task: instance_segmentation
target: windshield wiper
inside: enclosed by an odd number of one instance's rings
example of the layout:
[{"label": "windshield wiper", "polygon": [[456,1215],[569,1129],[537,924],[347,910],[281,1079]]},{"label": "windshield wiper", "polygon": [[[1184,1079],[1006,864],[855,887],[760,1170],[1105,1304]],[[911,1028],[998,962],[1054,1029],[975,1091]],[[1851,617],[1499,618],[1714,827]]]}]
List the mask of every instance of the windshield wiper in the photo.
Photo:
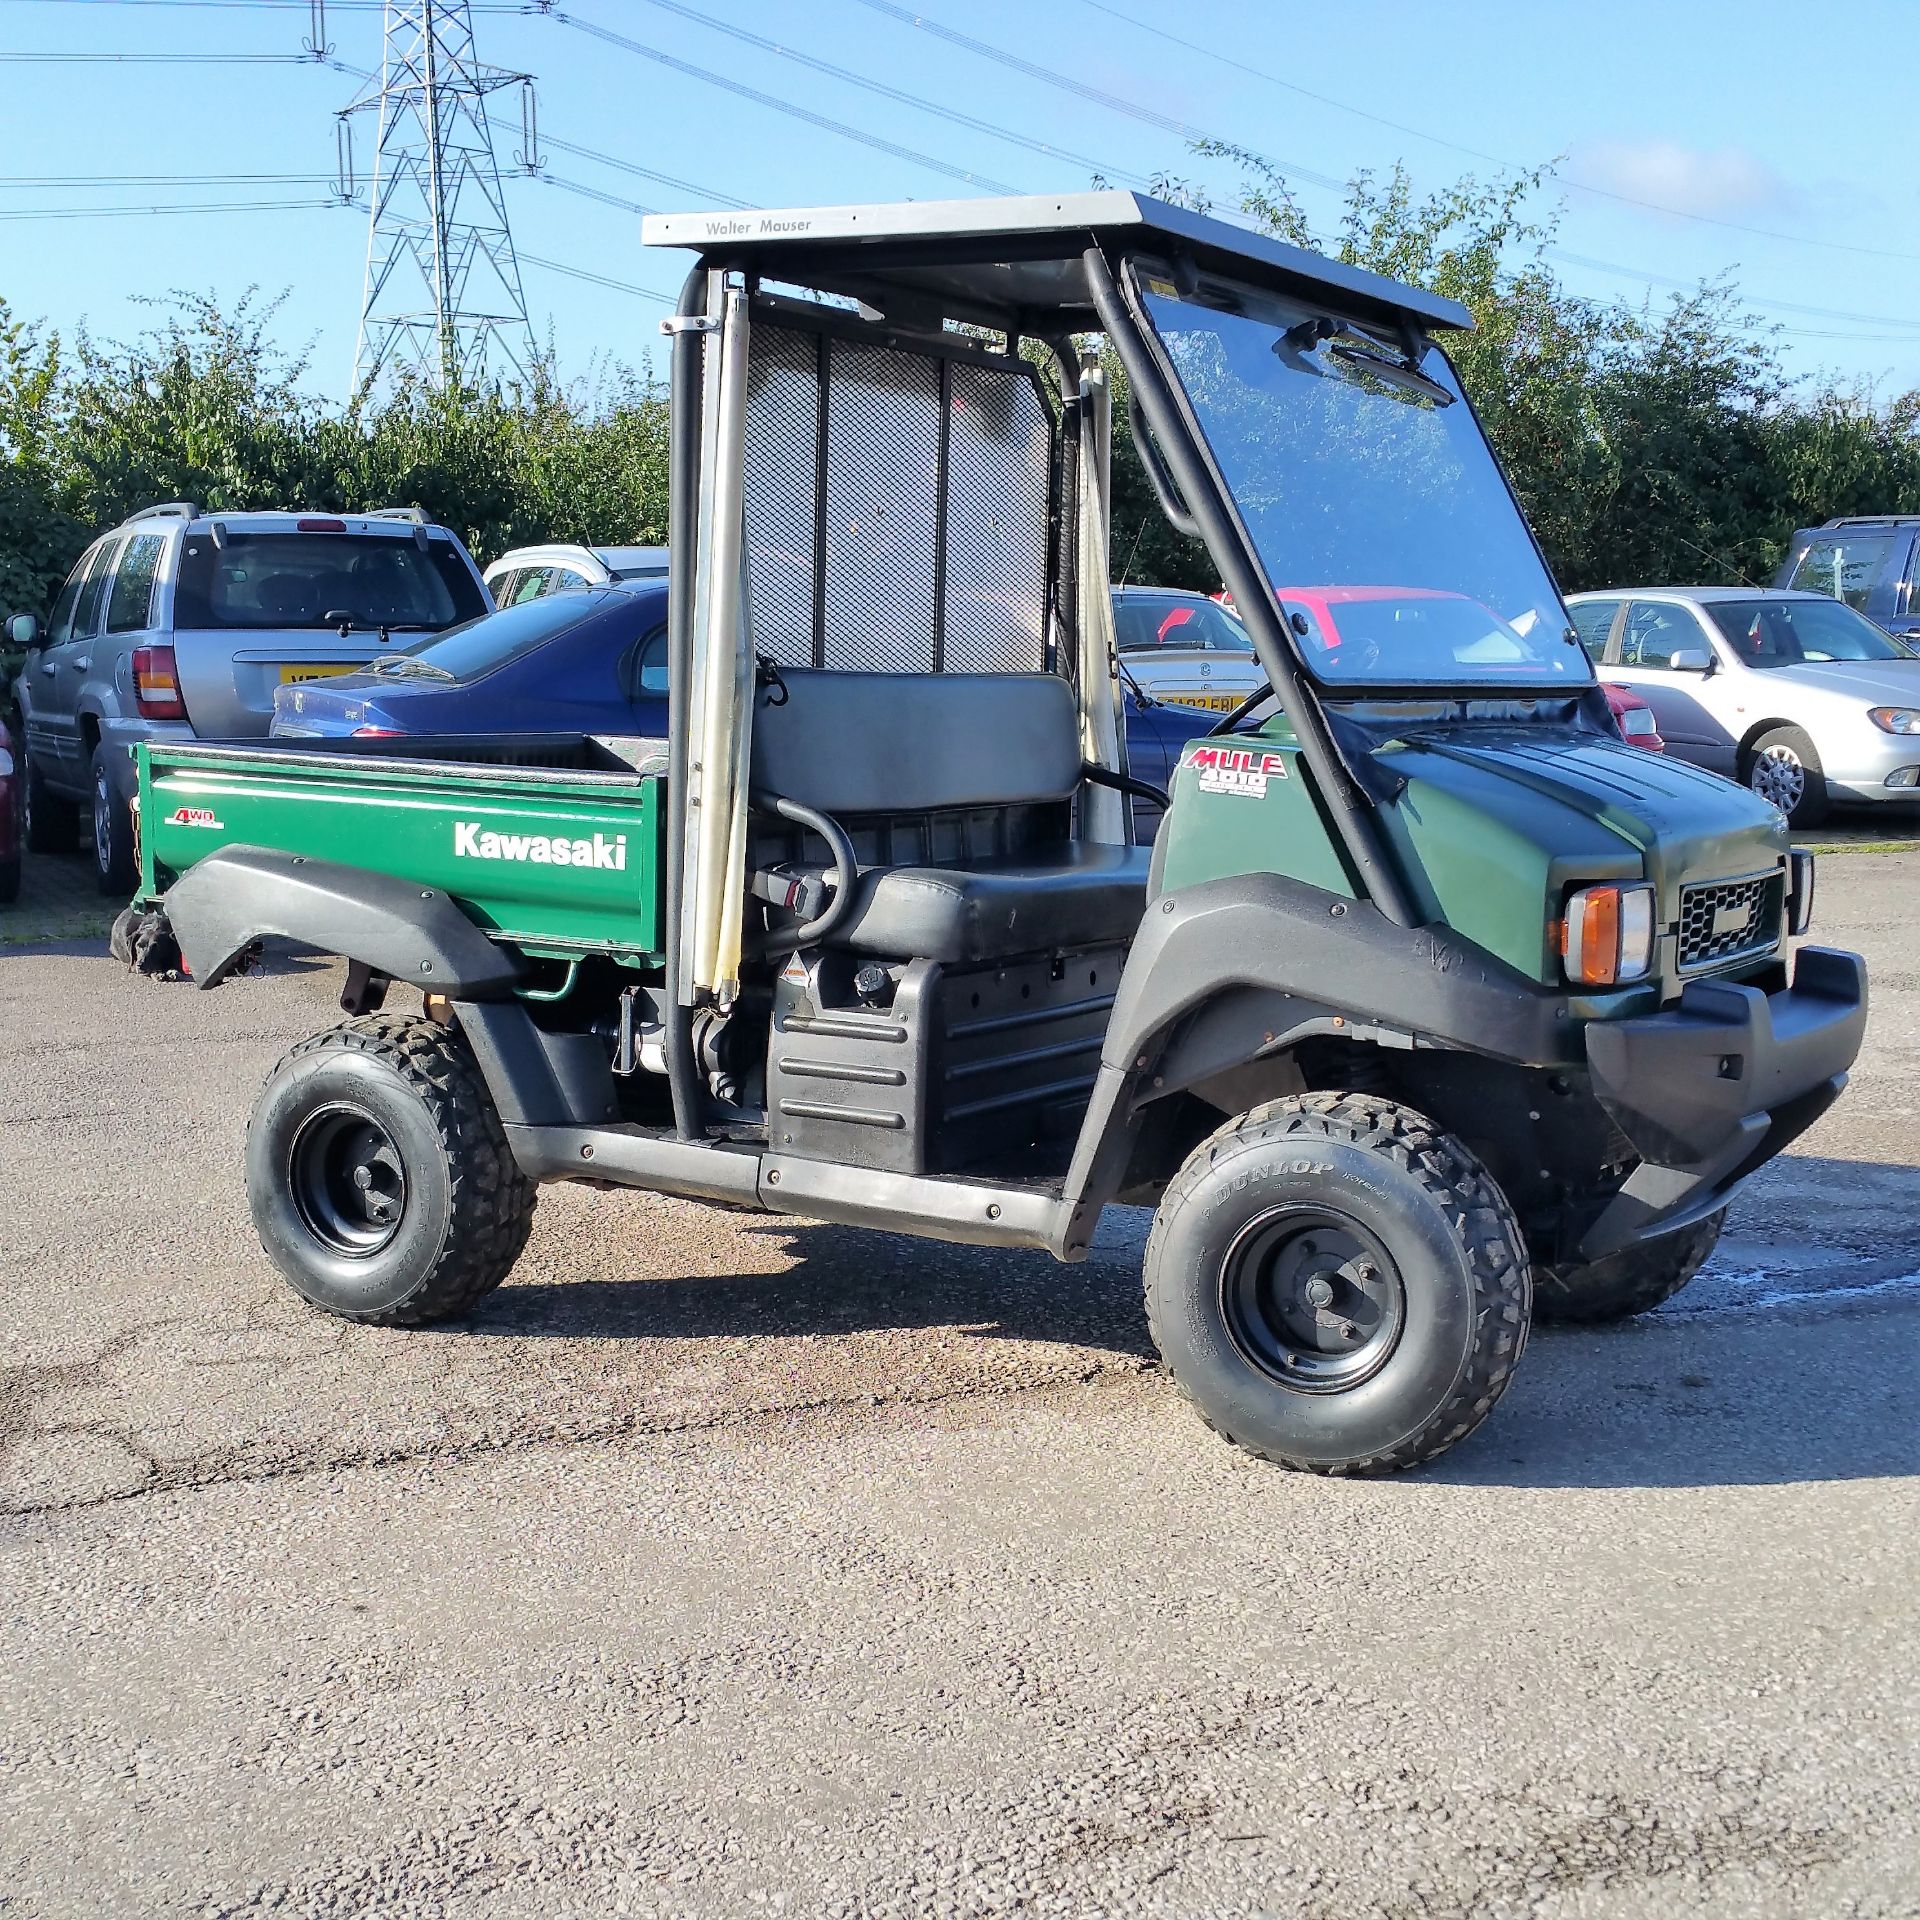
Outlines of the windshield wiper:
[{"label": "windshield wiper", "polygon": [[1336,342],[1329,351],[1341,362],[1387,384],[1402,387],[1427,399],[1437,406],[1450,406],[1455,398],[1448,390],[1409,364],[1388,359],[1361,348]]},{"label": "windshield wiper", "polygon": [[1366,376],[1416,394],[1438,407],[1452,405],[1454,394],[1418,370],[1410,350],[1407,360],[1395,360],[1369,346],[1335,338],[1342,330],[1340,323],[1325,317],[1313,317],[1286,330],[1273,342],[1273,354],[1295,370],[1331,378],[1331,371],[1313,360],[1321,345],[1332,341],[1329,351],[1336,360]]}]

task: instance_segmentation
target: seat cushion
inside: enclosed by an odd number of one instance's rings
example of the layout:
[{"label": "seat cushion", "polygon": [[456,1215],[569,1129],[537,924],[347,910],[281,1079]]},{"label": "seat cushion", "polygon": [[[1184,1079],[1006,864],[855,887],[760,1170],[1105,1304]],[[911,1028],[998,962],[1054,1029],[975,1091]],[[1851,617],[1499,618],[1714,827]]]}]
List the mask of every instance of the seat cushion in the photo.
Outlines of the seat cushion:
[{"label": "seat cushion", "polygon": [[927,958],[950,964],[977,963],[1080,946],[1131,942],[1144,912],[1149,856],[1145,848],[1070,844],[964,868],[877,868],[862,873],[851,917],[830,937],[830,945],[865,954],[895,958]]}]

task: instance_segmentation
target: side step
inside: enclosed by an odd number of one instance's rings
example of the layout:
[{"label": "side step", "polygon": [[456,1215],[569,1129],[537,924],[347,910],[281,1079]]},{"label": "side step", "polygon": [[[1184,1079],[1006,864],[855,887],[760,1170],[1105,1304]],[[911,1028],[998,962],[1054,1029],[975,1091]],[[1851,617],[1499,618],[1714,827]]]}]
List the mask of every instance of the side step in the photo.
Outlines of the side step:
[{"label": "side step", "polygon": [[750,1207],[800,1218],[860,1225],[950,1242],[1054,1250],[1064,1236],[1068,1211],[1055,1187],[976,1182],[851,1167],[759,1151],[752,1147],[720,1142],[694,1143],[634,1125],[594,1128],[512,1125],[504,1128],[517,1161],[530,1178],[540,1181],[579,1180],[601,1182]]}]

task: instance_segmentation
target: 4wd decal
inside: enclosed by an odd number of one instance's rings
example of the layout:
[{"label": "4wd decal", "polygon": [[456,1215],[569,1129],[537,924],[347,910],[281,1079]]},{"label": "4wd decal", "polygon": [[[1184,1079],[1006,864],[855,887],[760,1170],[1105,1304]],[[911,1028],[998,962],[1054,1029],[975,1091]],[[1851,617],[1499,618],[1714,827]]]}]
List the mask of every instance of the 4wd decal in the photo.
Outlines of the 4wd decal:
[{"label": "4wd decal", "polygon": [[457,857],[621,871],[627,866],[627,836],[595,833],[590,839],[484,831],[479,821],[454,822],[454,852]]},{"label": "4wd decal", "polygon": [[182,805],[168,817],[167,824],[178,826],[221,830],[224,824],[210,808]]},{"label": "4wd decal", "polygon": [[1289,778],[1285,756],[1276,752],[1244,748],[1201,746],[1193,750],[1189,764],[1198,772],[1198,788],[1204,792],[1264,797],[1270,780]]}]

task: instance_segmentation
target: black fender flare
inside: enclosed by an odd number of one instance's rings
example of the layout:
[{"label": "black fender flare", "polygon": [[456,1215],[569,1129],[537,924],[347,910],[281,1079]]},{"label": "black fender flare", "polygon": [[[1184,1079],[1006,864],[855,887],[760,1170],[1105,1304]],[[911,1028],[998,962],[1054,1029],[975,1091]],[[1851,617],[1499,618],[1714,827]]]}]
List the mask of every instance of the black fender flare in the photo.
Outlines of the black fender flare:
[{"label": "black fender flare", "polygon": [[1370,904],[1274,875],[1242,875],[1210,881],[1153,900],[1140,927],[1119,987],[1095,1085],[1067,1178],[1056,1254],[1068,1260],[1083,1258],[1100,1211],[1120,1190],[1146,1108],[1218,1073],[1277,1052],[1309,1034],[1332,1032],[1404,1046],[1450,1047],[1529,1065],[1577,1065],[1578,1028],[1564,995],[1521,974],[1441,925],[1400,928]]},{"label": "black fender flare", "polygon": [[508,996],[522,976],[522,965],[510,951],[490,940],[446,893],[374,871],[242,843],[220,848],[192,867],[159,899],[193,978],[203,990],[221,983],[256,940],[270,935],[362,963],[375,972],[451,998],[483,1000]]}]

